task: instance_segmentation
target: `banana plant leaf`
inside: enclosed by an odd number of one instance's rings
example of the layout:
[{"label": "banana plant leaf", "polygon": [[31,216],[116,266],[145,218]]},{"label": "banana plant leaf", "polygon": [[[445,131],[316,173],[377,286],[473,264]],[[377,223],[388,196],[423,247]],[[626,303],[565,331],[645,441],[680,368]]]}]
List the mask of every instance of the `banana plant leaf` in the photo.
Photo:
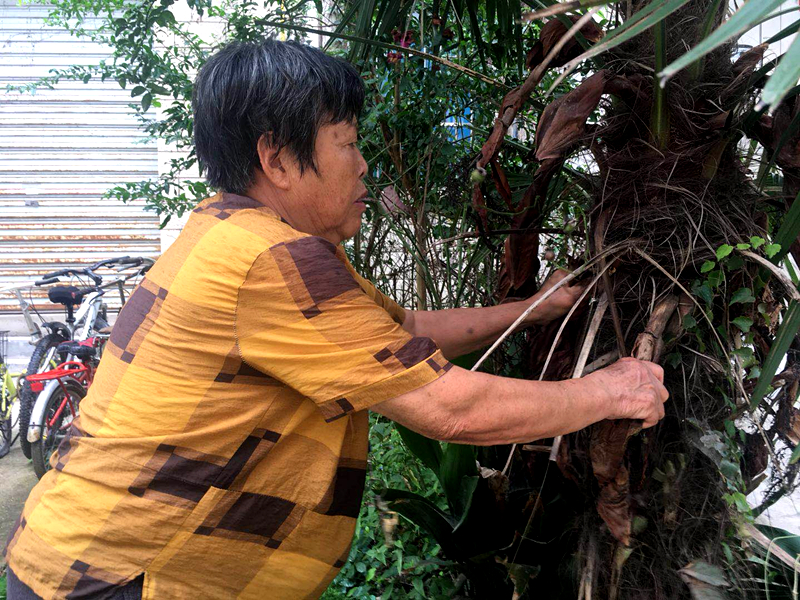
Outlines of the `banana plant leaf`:
[{"label": "banana plant leaf", "polygon": [[380,493],[381,498],[386,501],[390,509],[399,513],[428,532],[442,548],[446,556],[455,559],[463,556],[462,552],[453,535],[456,522],[429,500],[417,494],[403,490],[387,489]]},{"label": "banana plant leaf", "polygon": [[769,538],[778,546],[784,550],[793,557],[800,556],[800,535],[792,533],[783,529],[767,525],[756,524],[756,527]]},{"label": "banana plant leaf", "polygon": [[478,475],[475,447],[461,444],[447,444],[444,449],[438,475],[453,516],[460,522],[465,517],[470,505],[477,485]]},{"label": "banana plant leaf", "polygon": [[421,460],[424,465],[438,474],[439,472],[443,454],[441,445],[438,441],[430,439],[407,428],[395,422],[395,428],[396,428],[406,446],[415,456]]}]

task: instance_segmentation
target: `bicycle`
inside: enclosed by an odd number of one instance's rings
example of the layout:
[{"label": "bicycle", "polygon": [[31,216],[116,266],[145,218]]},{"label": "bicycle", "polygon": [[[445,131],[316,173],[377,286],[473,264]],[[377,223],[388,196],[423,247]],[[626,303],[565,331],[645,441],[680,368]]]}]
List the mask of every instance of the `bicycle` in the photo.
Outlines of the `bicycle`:
[{"label": "bicycle", "polygon": [[[101,261],[84,269],[66,269],[48,274],[34,284],[38,286],[59,282],[61,277],[76,277],[91,280],[92,284],[79,288],[72,286],[54,286],[47,291],[51,302],[64,305],[67,314],[65,327],[69,335],[65,341],[61,332],[55,337],[51,334],[42,338],[30,360],[26,385],[21,395],[20,430],[26,432],[24,438],[29,448],[30,456],[34,461],[34,467],[40,477],[47,468],[47,458],[54,448],[44,447],[41,437],[46,425],[45,419],[49,397],[59,390],[64,391],[68,386],[60,384],[58,379],[41,379],[41,388],[32,389],[31,383],[38,380],[32,377],[60,370],[65,363],[74,362],[82,355],[70,351],[72,343],[90,340],[106,340],[110,331],[107,321],[107,308],[102,299],[108,289],[115,287],[119,290],[121,304],[125,303],[124,285],[131,279],[142,276],[154,263],[153,259],[122,257]],[[140,267],[133,272],[107,283],[95,271],[103,267],[112,267],[119,271],[134,267]],[[77,407],[80,399],[76,397],[68,405]],[[77,384],[84,383],[84,391],[92,379],[84,381],[76,380]],[[99,358],[102,348],[102,343],[95,346]],[[73,389],[73,395],[79,394]],[[56,362],[61,363],[54,368]]]},{"label": "bicycle", "polygon": [[16,373],[11,371],[4,359],[7,355],[8,343],[8,331],[0,331],[0,459],[8,454],[17,437],[12,437],[14,428],[16,424],[13,419],[13,408],[16,401],[20,381],[25,371]]},{"label": "bicycle", "polygon": [[[57,364],[55,355],[56,347],[61,343],[70,339],[70,331],[65,323],[57,321],[45,321],[38,312],[33,305],[33,300],[27,302],[22,294],[22,290],[31,286],[25,285],[4,289],[12,292],[16,295],[22,314],[30,333],[29,343],[35,346],[25,371],[29,373],[37,373],[52,368]],[[20,431],[24,432],[27,428],[33,401],[26,379],[22,379],[17,391],[20,407],[19,421],[20,425]],[[31,458],[30,446],[24,434],[19,438],[22,451],[26,458]],[[42,322],[37,325],[31,314],[33,310]],[[43,330],[47,331],[46,335]]]},{"label": "bicycle", "polygon": [[[31,423],[39,427],[40,435],[31,443],[32,459],[35,473],[40,479],[49,468],[49,458],[66,437],[70,427],[79,414],[79,406],[93,380],[103,347],[108,336],[96,336],[80,342],[67,342],[59,346],[59,351],[68,355],[68,360],[60,364],[54,369],[27,377],[31,390],[39,395],[34,410]],[[47,385],[51,385],[51,393],[44,394]]]}]

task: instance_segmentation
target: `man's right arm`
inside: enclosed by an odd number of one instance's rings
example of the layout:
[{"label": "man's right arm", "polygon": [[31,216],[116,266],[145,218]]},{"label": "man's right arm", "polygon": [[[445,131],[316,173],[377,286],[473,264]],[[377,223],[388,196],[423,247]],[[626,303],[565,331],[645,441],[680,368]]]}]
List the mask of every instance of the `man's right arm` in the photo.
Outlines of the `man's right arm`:
[{"label": "man's right arm", "polygon": [[551,382],[541,382],[499,377],[483,373],[475,373],[454,367],[446,374],[430,384],[372,407],[375,411],[425,436],[447,442],[481,445],[491,445],[526,442],[574,432],[604,419],[630,418],[644,420],[644,427],[650,427],[664,416],[663,402],[669,397],[663,385],[663,370],[658,365],[633,359],[622,359],[613,365],[580,379]]}]

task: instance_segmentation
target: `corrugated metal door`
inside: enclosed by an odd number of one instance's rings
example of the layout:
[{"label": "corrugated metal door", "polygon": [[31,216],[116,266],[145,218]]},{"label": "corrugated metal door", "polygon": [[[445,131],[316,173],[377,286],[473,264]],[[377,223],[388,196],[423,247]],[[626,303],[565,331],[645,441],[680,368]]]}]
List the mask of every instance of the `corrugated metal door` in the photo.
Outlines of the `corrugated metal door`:
[{"label": "corrugated metal door", "polygon": [[[50,69],[75,64],[95,64],[109,53],[105,46],[69,35],[65,30],[43,26],[48,9],[39,5],[17,5],[15,0],[0,0],[0,93],[0,288],[36,279],[46,271],[92,262],[113,256],[132,255],[157,256],[161,248],[157,217],[143,210],[143,200],[127,204],[102,198],[104,192],[115,184],[158,176],[157,144],[144,138],[129,107],[130,94],[114,81],[62,82],[53,89],[41,89],[34,94],[4,93],[7,84],[25,84],[48,74]],[[0,328],[23,334],[24,326],[13,295],[0,292]],[[41,290],[37,290],[41,309],[51,308]]]}]

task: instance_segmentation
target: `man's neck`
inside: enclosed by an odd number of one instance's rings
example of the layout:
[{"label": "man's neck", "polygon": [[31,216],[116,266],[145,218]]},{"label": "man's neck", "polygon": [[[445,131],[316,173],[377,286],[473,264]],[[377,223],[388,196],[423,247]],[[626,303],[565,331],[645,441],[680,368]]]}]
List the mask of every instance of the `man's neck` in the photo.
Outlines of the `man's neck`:
[{"label": "man's neck", "polygon": [[297,208],[300,204],[284,192],[271,186],[254,184],[245,191],[245,195],[259,202],[276,213],[282,220],[298,231],[321,237],[336,245],[342,241],[328,234],[314,230],[307,215],[296,215]]}]

